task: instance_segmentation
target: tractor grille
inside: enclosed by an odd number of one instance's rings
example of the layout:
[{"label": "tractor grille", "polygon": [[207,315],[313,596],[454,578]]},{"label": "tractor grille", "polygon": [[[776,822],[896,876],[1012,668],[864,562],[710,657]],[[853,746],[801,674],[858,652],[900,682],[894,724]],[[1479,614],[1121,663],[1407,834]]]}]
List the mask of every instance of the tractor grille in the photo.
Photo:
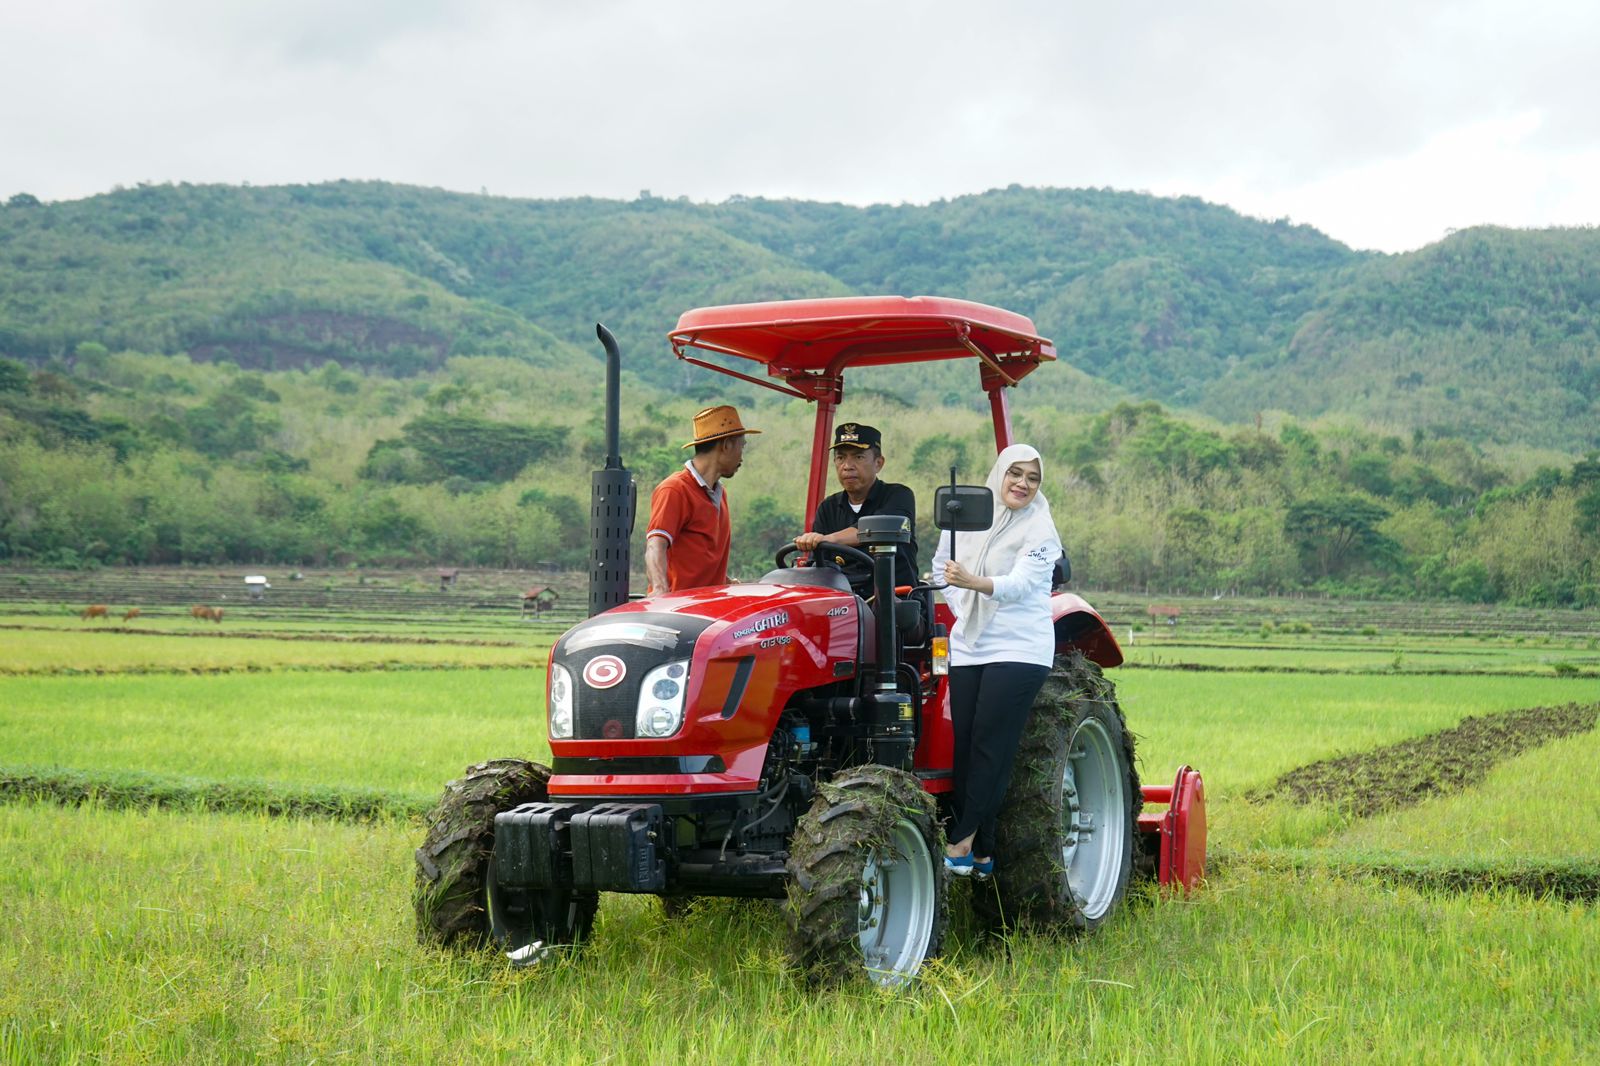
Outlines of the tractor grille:
[{"label": "tractor grille", "polygon": [[[568,669],[574,684],[574,739],[634,739],[640,685],[647,673],[666,662],[691,660],[695,640],[711,621],[687,616],[649,613],[618,616],[603,614],[570,630],[556,645],[554,660]],[[659,638],[634,642],[629,635],[630,628],[649,627],[658,633],[666,629],[677,637],[665,648]],[[614,675],[617,662],[621,662],[622,680],[608,687],[597,688],[587,677],[604,679]],[[577,651],[568,651],[569,644],[580,644]],[[595,663],[608,657],[616,663]]]},{"label": "tractor grille", "polygon": [[[616,646],[587,649],[573,656],[567,664],[575,683],[575,736],[579,739],[626,739],[635,737],[635,723],[640,681],[650,670],[676,656],[676,652],[665,653],[655,650]],[[623,662],[625,672],[622,681],[608,688],[596,689],[583,679],[592,660],[612,657]]]}]

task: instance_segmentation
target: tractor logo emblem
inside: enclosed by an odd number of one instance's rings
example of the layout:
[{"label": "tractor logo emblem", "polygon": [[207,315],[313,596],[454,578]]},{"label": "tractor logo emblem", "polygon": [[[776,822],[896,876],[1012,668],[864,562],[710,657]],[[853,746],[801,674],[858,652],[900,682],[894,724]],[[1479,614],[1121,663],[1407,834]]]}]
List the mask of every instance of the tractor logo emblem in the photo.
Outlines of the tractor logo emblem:
[{"label": "tractor logo emblem", "polygon": [[779,610],[758,619],[751,624],[733,632],[732,638],[737,639],[763,632],[788,624],[790,620],[790,616],[786,610]]},{"label": "tractor logo emblem", "polygon": [[601,655],[591,660],[584,668],[582,676],[586,684],[595,689],[607,689],[613,687],[622,681],[626,674],[625,664],[614,655]]}]

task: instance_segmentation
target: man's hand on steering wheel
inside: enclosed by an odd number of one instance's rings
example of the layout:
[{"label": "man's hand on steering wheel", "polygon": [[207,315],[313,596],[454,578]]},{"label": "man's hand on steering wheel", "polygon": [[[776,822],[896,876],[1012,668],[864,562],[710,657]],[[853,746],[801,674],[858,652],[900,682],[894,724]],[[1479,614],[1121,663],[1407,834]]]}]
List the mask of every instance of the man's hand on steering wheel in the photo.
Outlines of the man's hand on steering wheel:
[{"label": "man's hand on steering wheel", "polygon": [[794,544],[802,551],[814,551],[816,547],[825,541],[825,535],[817,532],[806,532],[794,538]]},{"label": "man's hand on steering wheel", "polygon": [[[871,569],[874,564],[871,556],[857,548],[828,541],[825,534],[806,533],[780,548],[774,560],[776,567],[783,568],[790,566],[789,559],[803,551],[810,551],[812,555],[812,565],[826,566],[843,571],[843,559],[849,558]],[[805,539],[815,537],[814,547],[807,547],[802,543]],[[825,543],[829,550],[825,552],[817,551]]]}]

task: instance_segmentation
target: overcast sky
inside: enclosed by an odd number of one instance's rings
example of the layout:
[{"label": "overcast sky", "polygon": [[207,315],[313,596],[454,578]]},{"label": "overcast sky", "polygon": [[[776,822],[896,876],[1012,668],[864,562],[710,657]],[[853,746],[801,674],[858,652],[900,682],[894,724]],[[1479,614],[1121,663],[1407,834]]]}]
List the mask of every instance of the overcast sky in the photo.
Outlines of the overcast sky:
[{"label": "overcast sky", "polygon": [[0,4],[0,199],[24,191],[48,200],[74,199],[147,180],[267,184],[375,179],[518,197],[659,195],[717,202],[732,194],[870,203],[924,202],[1009,185],[1109,188],[1202,197],[1259,217],[1306,222],[1355,247],[1408,251],[1469,225],[1547,226],[1600,224],[1600,5],[1591,0],[1347,0],[1333,5],[1274,0],[1081,0],[893,3],[681,0],[3,0]]}]

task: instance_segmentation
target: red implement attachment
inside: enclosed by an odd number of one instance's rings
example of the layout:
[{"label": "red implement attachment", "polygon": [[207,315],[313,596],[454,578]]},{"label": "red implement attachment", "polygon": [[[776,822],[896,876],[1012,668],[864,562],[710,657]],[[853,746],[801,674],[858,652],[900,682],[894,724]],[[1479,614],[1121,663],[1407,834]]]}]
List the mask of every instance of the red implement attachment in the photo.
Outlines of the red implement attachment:
[{"label": "red implement attachment", "polygon": [[[1178,770],[1172,786],[1143,786],[1142,791],[1146,811],[1138,816],[1138,828],[1141,833],[1159,835],[1158,881],[1164,885],[1178,884],[1191,891],[1205,878],[1206,829],[1204,787],[1200,773],[1185,765]],[[1150,805],[1165,805],[1165,811],[1148,811]]]}]

